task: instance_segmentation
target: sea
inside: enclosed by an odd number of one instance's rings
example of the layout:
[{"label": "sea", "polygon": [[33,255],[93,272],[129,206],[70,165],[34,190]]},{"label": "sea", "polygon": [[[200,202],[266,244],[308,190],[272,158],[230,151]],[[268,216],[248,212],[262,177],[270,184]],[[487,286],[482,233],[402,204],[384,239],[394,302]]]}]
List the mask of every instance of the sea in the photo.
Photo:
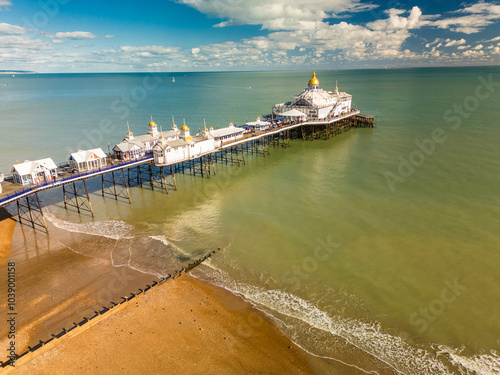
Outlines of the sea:
[{"label": "sea", "polygon": [[[99,178],[88,182],[95,217],[64,209],[60,190],[40,194],[54,250],[58,248],[96,258],[110,259],[114,267],[126,267],[154,276],[162,276],[217,247],[221,250],[192,274],[243,297],[275,321],[280,330],[311,355],[326,362],[317,373],[379,373],[422,374],[500,374],[500,67],[440,67],[400,69],[315,71],[322,88],[332,90],[337,87],[353,96],[353,106],[376,118],[375,128],[354,129],[329,139],[293,140],[289,148],[271,147],[269,156],[245,155],[245,165],[216,164],[216,175],[208,179],[186,173],[176,175],[177,191],[163,192],[131,187],[131,202],[101,197]],[[8,174],[15,162],[51,157],[58,163],[66,161],[71,151],[100,147],[107,152],[123,139],[128,126],[135,135],[145,134],[151,118],[164,130],[185,123],[194,135],[204,126],[223,127],[232,121],[238,126],[271,112],[272,105],[288,101],[305,88],[313,71],[270,71],[266,72],[211,72],[106,74],[21,74],[0,76],[0,172]],[[32,253],[29,262],[36,263],[37,255]],[[79,234],[77,239],[63,233]]]}]

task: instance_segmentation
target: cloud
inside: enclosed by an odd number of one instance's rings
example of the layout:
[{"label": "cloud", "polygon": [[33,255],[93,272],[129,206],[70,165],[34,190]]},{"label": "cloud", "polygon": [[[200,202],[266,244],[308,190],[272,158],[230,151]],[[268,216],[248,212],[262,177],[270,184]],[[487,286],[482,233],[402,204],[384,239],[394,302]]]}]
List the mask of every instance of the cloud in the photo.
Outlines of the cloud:
[{"label": "cloud", "polygon": [[[82,31],[75,31],[73,32],[58,32],[53,36],[56,38],[61,39],[82,40],[101,38],[101,36],[94,34],[90,32]],[[105,37],[105,38],[112,37],[114,37],[110,35],[106,36]]]},{"label": "cloud", "polygon": [[24,34],[27,30],[22,27],[5,23],[0,23],[0,35],[20,35]]},{"label": "cloud", "polygon": [[493,42],[500,41],[500,36],[496,36],[498,37],[495,37],[491,39],[484,41],[487,42]]},{"label": "cloud", "polygon": [[453,12],[453,14],[466,14],[453,17],[443,18],[439,15],[433,20],[427,20],[424,25],[433,26],[442,29],[447,29],[454,32],[458,32],[468,34],[478,33],[488,26],[494,23],[494,21],[500,19],[500,5],[484,2],[480,2],[478,3]]},{"label": "cloud", "polygon": [[178,2],[192,7],[205,14],[228,20],[214,26],[221,27],[244,24],[251,25],[262,25],[262,29],[277,30],[294,30],[302,28],[312,28],[316,23],[328,18],[337,17],[339,14],[361,12],[375,9],[379,5],[369,4],[364,4],[359,0],[316,0],[312,1],[294,0],[276,0],[272,2],[268,0],[254,0],[250,1],[236,0],[178,0]]},{"label": "cloud", "polygon": [[457,40],[446,39],[446,42],[445,47],[449,47],[462,45],[466,43],[466,40],[462,38],[463,39]]},{"label": "cloud", "polygon": [[139,56],[147,57],[154,56],[167,55],[178,52],[180,49],[180,47],[168,47],[152,45],[153,46],[124,46],[120,47],[120,51],[132,53]]},{"label": "cloud", "polygon": [[[11,1],[7,0],[0,0],[0,7],[4,8],[2,7],[8,7],[12,5]],[[1,11],[2,9],[0,8],[0,9]]]},{"label": "cloud", "polygon": [[51,44],[39,39],[31,39],[30,37],[22,35],[12,35],[10,36],[0,36],[0,46],[4,49],[26,49],[27,51],[48,50],[53,48]]}]

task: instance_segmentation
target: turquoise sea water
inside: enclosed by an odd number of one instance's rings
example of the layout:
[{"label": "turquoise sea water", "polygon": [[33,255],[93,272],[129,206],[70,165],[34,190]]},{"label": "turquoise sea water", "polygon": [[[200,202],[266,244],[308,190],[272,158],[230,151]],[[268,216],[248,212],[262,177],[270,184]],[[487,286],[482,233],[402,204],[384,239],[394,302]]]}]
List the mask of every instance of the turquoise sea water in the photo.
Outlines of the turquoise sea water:
[{"label": "turquoise sea water", "polygon": [[[133,246],[133,268],[155,274],[167,274],[172,261],[154,241],[168,244],[187,258],[219,246],[223,250],[196,274],[239,294],[279,321],[283,330],[298,344],[315,355],[349,364],[342,373],[361,373],[373,370],[370,360],[358,361],[344,343],[403,374],[476,373],[492,374],[500,372],[500,214],[500,120],[500,68],[440,68],[317,72],[321,87],[332,89],[338,79],[340,89],[353,95],[353,103],[364,113],[378,116],[376,129],[356,129],[328,141],[293,141],[290,149],[272,148],[270,157],[247,157],[245,167],[217,165],[217,176],[208,180],[186,175],[177,175],[178,191],[168,195],[132,188],[132,204],[99,199],[99,190],[90,194],[96,215],[95,220],[64,211],[54,194],[45,196],[50,223],[65,230],[136,239],[138,244],[149,238],[149,246]],[[179,125],[184,119],[195,133],[206,118],[207,125],[241,124],[271,110],[273,104],[289,100],[306,86],[312,72],[238,72],[234,73],[190,73],[170,75],[125,74],[0,76],[0,170],[6,173],[16,160],[50,157],[63,162],[71,149],[112,146],[122,139],[128,121],[134,134],[144,134],[151,116],[164,130],[170,127],[172,114]],[[77,251],[93,256],[120,256],[97,236],[89,236]]]}]

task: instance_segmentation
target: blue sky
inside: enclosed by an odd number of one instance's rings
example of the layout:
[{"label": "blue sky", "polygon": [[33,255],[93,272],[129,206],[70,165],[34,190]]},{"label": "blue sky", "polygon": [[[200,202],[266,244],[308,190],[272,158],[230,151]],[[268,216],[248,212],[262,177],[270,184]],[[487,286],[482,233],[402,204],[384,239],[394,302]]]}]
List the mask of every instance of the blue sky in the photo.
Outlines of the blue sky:
[{"label": "blue sky", "polygon": [[173,1],[135,0],[110,1],[45,0],[0,0],[0,69],[33,70],[39,72],[110,72],[248,70],[375,68],[382,67],[473,65],[500,65],[500,1],[460,2],[445,0],[424,1],[304,0],[180,0]]}]

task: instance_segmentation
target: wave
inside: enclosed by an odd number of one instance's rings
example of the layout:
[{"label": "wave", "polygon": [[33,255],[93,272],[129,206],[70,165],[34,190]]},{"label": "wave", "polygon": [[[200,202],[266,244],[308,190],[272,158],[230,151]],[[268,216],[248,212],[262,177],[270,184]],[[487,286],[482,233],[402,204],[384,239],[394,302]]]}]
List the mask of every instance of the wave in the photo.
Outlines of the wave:
[{"label": "wave", "polygon": [[47,210],[44,210],[44,216],[48,221],[58,228],[71,232],[105,237],[116,240],[120,239],[131,238],[126,236],[129,235],[133,228],[133,226],[122,221],[112,220],[81,223],[76,223],[58,218]]},{"label": "wave", "polygon": [[[445,364],[435,357],[435,354],[420,348],[415,348],[406,343],[401,337],[395,336],[382,332],[380,325],[376,323],[368,323],[357,320],[334,316],[320,309],[312,303],[297,296],[281,290],[268,290],[233,280],[223,271],[207,263],[209,280],[215,284],[243,297],[259,309],[269,314],[276,319],[275,313],[301,321],[308,326],[329,334],[343,338],[347,342],[389,366],[401,374],[452,374]],[[293,329],[294,325],[287,325]]]},{"label": "wave", "polygon": [[492,350],[490,353],[475,355],[468,357],[461,354],[461,350],[457,349],[453,349],[445,346],[439,346],[440,352],[438,353],[447,356],[450,361],[453,365],[457,366],[461,374],[469,374],[474,373],[480,375],[496,375],[500,374],[500,358],[497,352]]}]

